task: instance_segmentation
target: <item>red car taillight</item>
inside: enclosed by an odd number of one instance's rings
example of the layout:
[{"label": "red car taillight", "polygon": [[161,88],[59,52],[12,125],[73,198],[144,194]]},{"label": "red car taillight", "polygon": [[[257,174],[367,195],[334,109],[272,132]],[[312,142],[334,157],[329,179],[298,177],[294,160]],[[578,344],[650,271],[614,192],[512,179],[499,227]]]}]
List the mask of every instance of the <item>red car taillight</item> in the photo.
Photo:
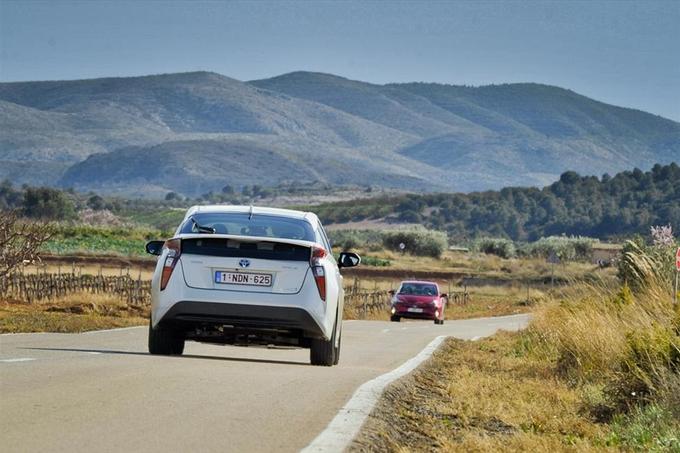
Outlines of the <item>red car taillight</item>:
[{"label": "red car taillight", "polygon": [[320,297],[324,302],[326,299],[326,283],[325,270],[320,261],[323,258],[328,254],[325,249],[318,247],[313,247],[311,257],[310,264],[317,288],[319,292]]},{"label": "red car taillight", "polygon": [[163,267],[160,285],[160,289],[164,290],[167,285],[181,254],[181,239],[172,239],[165,242],[164,247],[168,249],[168,253],[165,259]]}]

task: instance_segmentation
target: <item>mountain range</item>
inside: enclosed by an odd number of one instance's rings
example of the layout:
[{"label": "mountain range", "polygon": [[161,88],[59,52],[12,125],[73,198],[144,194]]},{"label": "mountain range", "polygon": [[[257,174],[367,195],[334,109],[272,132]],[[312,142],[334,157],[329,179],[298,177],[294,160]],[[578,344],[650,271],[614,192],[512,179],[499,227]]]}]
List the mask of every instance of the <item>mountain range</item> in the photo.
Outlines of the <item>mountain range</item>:
[{"label": "mountain range", "polygon": [[544,186],[567,170],[596,175],[680,160],[680,123],[644,112],[605,104],[559,87],[527,83],[475,87],[422,83],[376,85],[322,73],[296,72],[267,79],[244,82],[207,71],[135,77],[64,81],[0,83],[0,176],[16,183],[43,184],[136,196],[161,196],[169,191],[197,195],[229,185],[237,187],[247,184],[270,186],[297,181],[323,181],[331,184],[373,186],[415,191],[476,191],[512,186]]}]

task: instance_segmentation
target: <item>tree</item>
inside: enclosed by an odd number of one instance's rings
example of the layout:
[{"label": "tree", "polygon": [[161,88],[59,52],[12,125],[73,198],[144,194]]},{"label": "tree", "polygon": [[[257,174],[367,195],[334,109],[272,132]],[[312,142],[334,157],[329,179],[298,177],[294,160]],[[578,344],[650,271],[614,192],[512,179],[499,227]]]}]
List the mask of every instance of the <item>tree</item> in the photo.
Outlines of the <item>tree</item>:
[{"label": "tree", "polygon": [[229,195],[234,194],[234,187],[228,184],[222,188],[222,193],[227,194]]},{"label": "tree", "polygon": [[7,179],[0,183],[0,209],[12,209],[16,207],[21,203],[22,195],[20,191],[14,189],[11,182]]},{"label": "tree", "polygon": [[53,233],[53,229],[51,225],[45,223],[20,219],[17,210],[3,211],[0,214],[0,277],[6,276],[19,266],[26,262],[31,262],[38,259],[38,252],[41,246],[50,238]]},{"label": "tree", "polygon": [[23,206],[25,215],[32,218],[60,220],[69,219],[75,217],[75,207],[73,201],[69,198],[61,191],[55,189],[44,187],[35,188],[26,186],[24,194]]},{"label": "tree", "polygon": [[104,200],[101,196],[97,195],[93,195],[88,199],[87,204],[88,207],[96,211],[105,209],[106,205],[105,201]]}]

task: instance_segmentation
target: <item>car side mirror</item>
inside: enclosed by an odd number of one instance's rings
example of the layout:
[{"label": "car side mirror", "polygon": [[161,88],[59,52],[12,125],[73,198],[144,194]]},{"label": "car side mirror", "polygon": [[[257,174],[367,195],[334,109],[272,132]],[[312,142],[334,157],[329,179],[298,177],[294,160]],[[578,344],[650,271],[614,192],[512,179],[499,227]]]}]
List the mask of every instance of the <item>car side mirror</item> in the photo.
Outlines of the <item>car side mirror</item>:
[{"label": "car side mirror", "polygon": [[351,252],[341,252],[338,259],[338,267],[343,268],[354,267],[360,264],[361,260],[360,256],[358,254]]},{"label": "car side mirror", "polygon": [[145,247],[146,252],[152,255],[159,256],[162,254],[162,250],[165,243],[165,241],[161,241],[156,240],[156,241],[148,241]]},{"label": "car side mirror", "polygon": [[442,293],[440,296],[440,297],[445,298],[449,297],[448,296],[448,294],[446,293]]},{"label": "car side mirror", "polygon": [[396,290],[389,290],[388,293],[390,296],[394,296],[396,292],[394,291]]}]

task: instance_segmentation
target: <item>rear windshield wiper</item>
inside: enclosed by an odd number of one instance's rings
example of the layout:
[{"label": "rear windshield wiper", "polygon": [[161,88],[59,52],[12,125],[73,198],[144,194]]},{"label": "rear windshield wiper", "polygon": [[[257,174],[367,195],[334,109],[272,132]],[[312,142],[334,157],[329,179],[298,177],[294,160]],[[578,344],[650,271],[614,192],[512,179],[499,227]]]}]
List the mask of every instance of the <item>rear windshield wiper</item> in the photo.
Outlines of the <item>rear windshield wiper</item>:
[{"label": "rear windshield wiper", "polygon": [[190,221],[191,220],[193,224],[193,228],[191,229],[195,229],[198,233],[202,233],[215,234],[216,232],[215,228],[200,225],[193,217],[190,217]]}]

